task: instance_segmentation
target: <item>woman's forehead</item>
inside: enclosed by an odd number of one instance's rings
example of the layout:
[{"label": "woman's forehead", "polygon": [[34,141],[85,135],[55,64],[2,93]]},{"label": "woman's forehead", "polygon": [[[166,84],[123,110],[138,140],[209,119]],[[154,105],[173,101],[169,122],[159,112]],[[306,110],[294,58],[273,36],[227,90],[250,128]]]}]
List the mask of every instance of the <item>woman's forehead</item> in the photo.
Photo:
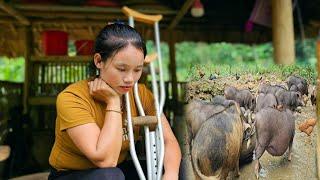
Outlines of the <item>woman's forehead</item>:
[{"label": "woman's forehead", "polygon": [[144,59],[144,55],[141,49],[139,49],[131,45],[130,45],[122,49],[115,54],[112,59],[113,59],[113,62],[117,64],[129,64],[127,65],[134,64],[143,64]]}]

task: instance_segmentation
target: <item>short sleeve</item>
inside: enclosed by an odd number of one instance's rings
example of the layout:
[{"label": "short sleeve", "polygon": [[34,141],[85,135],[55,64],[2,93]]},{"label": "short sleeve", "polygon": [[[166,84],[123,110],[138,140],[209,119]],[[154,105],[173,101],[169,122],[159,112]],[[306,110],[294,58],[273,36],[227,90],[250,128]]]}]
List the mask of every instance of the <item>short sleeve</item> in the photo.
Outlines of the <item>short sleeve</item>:
[{"label": "short sleeve", "polygon": [[60,131],[70,128],[88,123],[92,123],[95,122],[94,118],[91,111],[90,110],[90,106],[89,102],[73,93],[69,92],[63,92],[58,95],[56,106],[57,106],[57,120],[60,121]]},{"label": "short sleeve", "polygon": [[154,97],[152,93],[145,85],[141,85],[141,92],[140,90],[141,94],[142,104],[146,115],[154,116],[156,115],[156,111],[154,101]]}]

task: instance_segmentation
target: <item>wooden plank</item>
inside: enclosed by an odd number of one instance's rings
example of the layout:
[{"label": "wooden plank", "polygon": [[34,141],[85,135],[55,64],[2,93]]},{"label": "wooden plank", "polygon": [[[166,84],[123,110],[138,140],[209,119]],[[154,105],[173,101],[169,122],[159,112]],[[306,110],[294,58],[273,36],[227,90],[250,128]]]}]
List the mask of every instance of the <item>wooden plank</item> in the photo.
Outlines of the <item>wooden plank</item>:
[{"label": "wooden plank", "polygon": [[29,97],[28,99],[28,103],[31,105],[55,105],[56,103],[56,97]]},{"label": "wooden plank", "polygon": [[190,8],[191,6],[194,2],[194,0],[187,0],[182,7],[176,16],[172,21],[169,26],[168,29],[174,29],[175,27],[187,12]]},{"label": "wooden plank", "polygon": [[92,60],[92,56],[71,56],[73,57],[67,56],[31,56],[31,61],[36,62],[90,62]]},{"label": "wooden plank", "polygon": [[6,12],[10,15],[17,19],[21,24],[26,25],[30,25],[30,23],[28,19],[21,14],[16,10],[7,4],[2,0],[0,0],[0,9],[1,9]]}]

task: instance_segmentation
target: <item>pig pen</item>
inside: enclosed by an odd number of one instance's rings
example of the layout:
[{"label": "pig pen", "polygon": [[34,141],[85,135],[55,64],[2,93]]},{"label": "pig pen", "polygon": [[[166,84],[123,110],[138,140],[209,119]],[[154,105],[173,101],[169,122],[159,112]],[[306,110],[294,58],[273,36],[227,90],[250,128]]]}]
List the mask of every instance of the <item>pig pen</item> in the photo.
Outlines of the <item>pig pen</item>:
[{"label": "pig pen", "polygon": [[[316,156],[316,129],[314,129],[310,136],[308,136],[297,128],[305,119],[316,118],[315,107],[311,105],[310,98],[304,108],[303,106],[300,113],[295,113],[296,120],[295,123],[295,135],[293,143],[292,159],[290,163],[287,159],[287,152],[282,156],[277,157],[269,155],[266,150],[260,160],[262,167],[260,171],[260,179],[283,179],[281,180],[303,179],[308,180],[313,179],[317,179]],[[188,83],[186,91],[186,101],[195,98],[207,100],[211,100],[212,97],[216,95],[223,95],[224,87],[229,85],[237,87],[238,89],[247,88],[255,95],[259,84],[265,82],[269,82],[272,84],[281,84],[285,85],[285,77],[280,77],[275,75],[253,76],[251,74],[238,77],[232,76],[219,78],[212,80],[202,78],[202,79]],[[181,140],[183,157],[181,167],[180,179],[185,179],[190,180],[195,179],[192,168],[190,157],[189,146],[186,140],[186,134],[185,134],[177,139]],[[243,180],[256,179],[254,172],[254,162],[240,165],[240,177],[234,178],[232,173],[229,174],[228,179],[238,179]],[[177,126],[180,130],[180,132],[186,132],[187,130],[185,121],[181,120]],[[310,91],[309,89],[309,99],[310,97]]]}]

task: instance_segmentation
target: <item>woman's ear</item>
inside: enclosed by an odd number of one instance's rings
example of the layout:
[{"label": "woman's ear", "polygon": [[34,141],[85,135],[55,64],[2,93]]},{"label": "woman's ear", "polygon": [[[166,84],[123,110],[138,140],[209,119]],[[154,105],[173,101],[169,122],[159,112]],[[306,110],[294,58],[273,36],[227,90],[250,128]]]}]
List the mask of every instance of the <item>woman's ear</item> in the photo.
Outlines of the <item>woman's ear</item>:
[{"label": "woman's ear", "polygon": [[99,53],[95,53],[94,56],[94,63],[97,68],[100,69],[103,67],[102,60],[102,58],[100,54]]}]

